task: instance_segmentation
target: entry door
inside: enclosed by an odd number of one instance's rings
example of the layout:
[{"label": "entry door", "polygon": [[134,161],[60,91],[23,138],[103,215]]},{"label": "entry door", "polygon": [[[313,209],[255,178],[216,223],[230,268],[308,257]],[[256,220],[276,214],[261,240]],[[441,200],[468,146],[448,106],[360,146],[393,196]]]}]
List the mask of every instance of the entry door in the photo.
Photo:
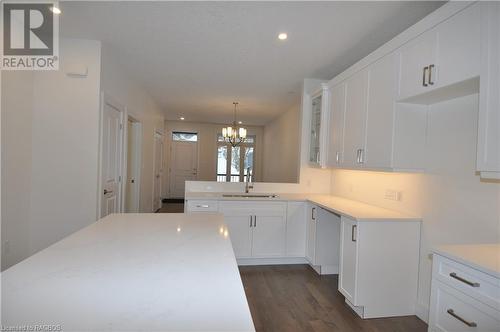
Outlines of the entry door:
[{"label": "entry door", "polygon": [[101,158],[102,162],[101,177],[101,207],[100,218],[104,217],[112,213],[120,213],[121,191],[120,185],[121,177],[122,134],[122,112],[116,107],[105,101],[103,108],[102,135],[102,153]]},{"label": "entry door", "polygon": [[161,208],[161,191],[163,171],[163,151],[164,147],[163,142],[163,136],[157,133],[155,134],[154,155],[154,185],[153,192],[154,190],[153,205],[153,210],[155,211]]},{"label": "entry door", "polygon": [[175,198],[183,198],[185,191],[185,181],[197,180],[197,165],[198,161],[197,146],[197,142],[177,141],[172,141],[171,157],[170,164],[170,197]]}]

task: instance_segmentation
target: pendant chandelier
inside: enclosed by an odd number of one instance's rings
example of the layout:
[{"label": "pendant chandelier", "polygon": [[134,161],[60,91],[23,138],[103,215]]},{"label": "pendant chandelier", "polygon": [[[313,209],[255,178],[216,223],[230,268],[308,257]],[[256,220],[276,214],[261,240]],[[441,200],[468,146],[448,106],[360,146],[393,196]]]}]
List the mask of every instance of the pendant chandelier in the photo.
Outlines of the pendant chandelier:
[{"label": "pendant chandelier", "polygon": [[242,127],[238,127],[236,119],[236,114],[238,102],[233,102],[234,108],[234,119],[232,125],[226,127],[222,129],[222,133],[223,137],[226,142],[231,144],[231,146],[235,147],[239,145],[245,141],[247,136],[247,130]]}]

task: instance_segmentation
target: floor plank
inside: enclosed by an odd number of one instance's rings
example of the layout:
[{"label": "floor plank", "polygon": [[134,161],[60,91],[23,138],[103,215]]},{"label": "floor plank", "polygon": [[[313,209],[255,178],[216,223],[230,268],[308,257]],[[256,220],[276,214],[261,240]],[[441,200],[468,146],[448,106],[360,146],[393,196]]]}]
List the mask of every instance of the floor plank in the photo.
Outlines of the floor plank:
[{"label": "floor plank", "polygon": [[337,291],[338,275],[319,276],[307,265],[279,265],[275,266],[240,266],[240,272],[254,322],[257,332],[278,331],[305,331],[322,332],[326,331],[359,332],[422,332],[427,331],[427,325],[415,316],[364,320],[358,317],[344,302],[344,297]]}]

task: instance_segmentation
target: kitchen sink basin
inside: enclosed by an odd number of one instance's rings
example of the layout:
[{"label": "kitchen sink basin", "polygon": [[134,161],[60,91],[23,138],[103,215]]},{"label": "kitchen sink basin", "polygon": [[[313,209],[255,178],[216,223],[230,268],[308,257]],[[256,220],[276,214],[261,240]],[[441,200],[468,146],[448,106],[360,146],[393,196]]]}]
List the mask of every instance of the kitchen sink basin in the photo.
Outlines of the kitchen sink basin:
[{"label": "kitchen sink basin", "polygon": [[221,196],[229,198],[275,198],[279,197],[278,195],[274,194],[224,194]]}]

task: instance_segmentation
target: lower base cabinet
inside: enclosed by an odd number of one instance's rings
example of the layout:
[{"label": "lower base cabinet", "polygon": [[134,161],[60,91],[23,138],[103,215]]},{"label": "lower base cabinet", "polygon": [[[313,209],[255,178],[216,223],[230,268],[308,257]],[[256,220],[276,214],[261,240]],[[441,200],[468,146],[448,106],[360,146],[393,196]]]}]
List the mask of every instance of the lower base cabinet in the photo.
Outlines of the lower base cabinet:
[{"label": "lower base cabinet", "polygon": [[223,213],[225,218],[225,222],[228,227],[233,248],[236,258],[276,258],[285,256],[286,242],[286,202],[235,202],[223,201],[219,203],[219,212]]},{"label": "lower base cabinet", "polygon": [[320,274],[337,274],[339,269],[339,245],[340,223],[340,216],[327,211],[313,204],[309,204],[308,209],[308,215],[306,235],[307,240],[306,251],[306,258],[312,267]]},{"label": "lower base cabinet", "polygon": [[347,303],[363,318],[369,318],[414,315],[417,296],[419,259],[420,221],[385,221],[381,220],[363,221],[358,221],[342,216],[340,231],[340,257],[339,290],[345,297]]},{"label": "lower base cabinet", "polygon": [[429,331],[436,332],[451,332],[470,331],[493,332],[500,331],[500,280],[475,269],[442,256],[435,254],[433,260],[431,299],[429,315]]}]

